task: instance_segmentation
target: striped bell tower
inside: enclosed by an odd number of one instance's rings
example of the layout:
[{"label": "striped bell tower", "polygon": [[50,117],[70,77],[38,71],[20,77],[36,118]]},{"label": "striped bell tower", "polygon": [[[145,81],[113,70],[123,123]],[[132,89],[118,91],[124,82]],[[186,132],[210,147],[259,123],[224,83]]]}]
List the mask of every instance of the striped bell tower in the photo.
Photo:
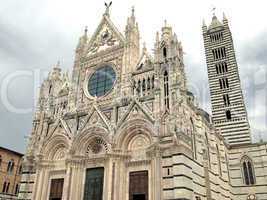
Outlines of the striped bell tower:
[{"label": "striped bell tower", "polygon": [[246,109],[244,102],[239,75],[231,31],[230,31],[227,19],[224,14],[222,22],[218,20],[214,13],[211,24],[207,27],[204,21],[202,27],[207,66],[211,100],[213,120],[215,126],[221,133],[230,145],[251,143],[250,129]]}]

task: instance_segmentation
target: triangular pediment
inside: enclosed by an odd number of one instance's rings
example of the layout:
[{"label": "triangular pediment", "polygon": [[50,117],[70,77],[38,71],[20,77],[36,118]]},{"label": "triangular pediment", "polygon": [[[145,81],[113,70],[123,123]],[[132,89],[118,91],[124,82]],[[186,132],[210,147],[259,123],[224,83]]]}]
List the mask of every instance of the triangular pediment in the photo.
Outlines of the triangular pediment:
[{"label": "triangular pediment", "polygon": [[69,138],[71,138],[71,132],[67,124],[64,120],[60,119],[59,120],[55,122],[53,126],[52,126],[50,130],[48,130],[48,135],[49,139],[52,135],[58,134],[62,134],[65,135]]},{"label": "triangular pediment", "polygon": [[139,103],[138,101],[134,100],[133,101],[130,105],[127,112],[124,115],[120,120],[118,123],[117,127],[119,128],[125,121],[132,119],[141,118],[149,120],[152,124],[153,122],[154,124],[155,120],[152,113],[144,106]]},{"label": "triangular pediment", "polygon": [[109,131],[111,131],[111,127],[109,121],[105,115],[94,105],[84,121],[83,126],[78,130],[81,131],[91,128],[89,127],[101,127]]},{"label": "triangular pediment", "polygon": [[107,15],[103,15],[103,17],[98,27],[93,35],[90,40],[88,46],[88,51],[87,49],[88,55],[89,55],[97,53],[101,51],[103,51],[118,45],[123,44],[125,40],[124,37],[115,26]]}]

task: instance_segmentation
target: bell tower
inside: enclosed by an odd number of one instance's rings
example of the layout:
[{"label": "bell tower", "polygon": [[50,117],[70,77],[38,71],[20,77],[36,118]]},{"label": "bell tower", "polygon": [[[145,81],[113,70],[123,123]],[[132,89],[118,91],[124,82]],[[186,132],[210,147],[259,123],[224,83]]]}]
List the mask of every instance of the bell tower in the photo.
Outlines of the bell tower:
[{"label": "bell tower", "polygon": [[218,129],[228,142],[230,145],[251,143],[250,129],[245,105],[243,97],[237,63],[234,48],[233,40],[226,16],[224,14],[222,22],[218,20],[215,13],[212,18],[211,24],[207,27],[204,21],[202,27],[208,74],[211,99],[212,110],[214,125]]}]

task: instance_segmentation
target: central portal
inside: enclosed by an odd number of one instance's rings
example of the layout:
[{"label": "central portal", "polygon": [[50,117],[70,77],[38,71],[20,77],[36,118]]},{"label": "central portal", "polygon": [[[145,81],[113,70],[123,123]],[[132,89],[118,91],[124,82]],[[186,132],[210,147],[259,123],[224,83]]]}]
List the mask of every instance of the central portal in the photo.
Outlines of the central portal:
[{"label": "central portal", "polygon": [[95,168],[91,169],[87,169],[86,172],[86,177],[84,191],[84,200],[102,200],[103,192],[104,171],[104,168]]},{"label": "central portal", "polygon": [[129,200],[148,200],[148,171],[137,171],[135,172],[131,172],[130,175],[129,196]]}]

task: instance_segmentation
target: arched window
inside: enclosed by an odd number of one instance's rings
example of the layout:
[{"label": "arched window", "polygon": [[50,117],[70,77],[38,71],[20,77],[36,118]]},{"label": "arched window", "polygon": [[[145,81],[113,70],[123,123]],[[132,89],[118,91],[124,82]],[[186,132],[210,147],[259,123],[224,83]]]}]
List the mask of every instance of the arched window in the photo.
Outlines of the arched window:
[{"label": "arched window", "polygon": [[253,165],[251,159],[247,157],[244,157],[242,160],[242,165],[243,179],[245,184],[248,185],[254,185],[255,183],[255,178]]},{"label": "arched window", "polygon": [[10,182],[7,183],[6,191],[4,192],[9,193],[9,190]]},{"label": "arched window", "polygon": [[151,82],[150,84],[150,78],[148,76],[147,83],[147,90],[150,90],[150,86]]},{"label": "arched window", "polygon": [[164,100],[165,106],[168,110],[169,108],[169,90],[168,77],[168,73],[166,70],[164,73]]},{"label": "arched window", "polygon": [[8,183],[4,182],[2,190],[2,193],[5,193],[6,189],[6,184]]},{"label": "arched window", "polygon": [[142,90],[145,91],[146,89],[146,84],[145,79],[143,79],[142,86]]},{"label": "arched window", "polygon": [[16,196],[19,192],[19,184],[16,184],[15,191]]},{"label": "arched window", "polygon": [[138,95],[140,95],[141,87],[141,81],[139,79],[138,83],[137,90]]},{"label": "arched window", "polygon": [[165,59],[167,56],[167,50],[165,46],[163,49],[163,55]]},{"label": "arched window", "polygon": [[13,172],[14,166],[14,160],[12,159],[8,162],[7,171],[7,172],[11,174]]},{"label": "arched window", "polygon": [[49,94],[50,94],[52,89],[52,85],[50,85],[49,88]]},{"label": "arched window", "polygon": [[22,165],[20,165],[19,170],[19,174],[22,174]]},{"label": "arched window", "polygon": [[221,163],[220,156],[220,152],[217,144],[216,144],[217,158],[218,163],[218,167],[219,175],[222,176]]},{"label": "arched window", "polygon": [[151,88],[154,89],[154,82],[155,78],[153,74],[151,84]]}]

